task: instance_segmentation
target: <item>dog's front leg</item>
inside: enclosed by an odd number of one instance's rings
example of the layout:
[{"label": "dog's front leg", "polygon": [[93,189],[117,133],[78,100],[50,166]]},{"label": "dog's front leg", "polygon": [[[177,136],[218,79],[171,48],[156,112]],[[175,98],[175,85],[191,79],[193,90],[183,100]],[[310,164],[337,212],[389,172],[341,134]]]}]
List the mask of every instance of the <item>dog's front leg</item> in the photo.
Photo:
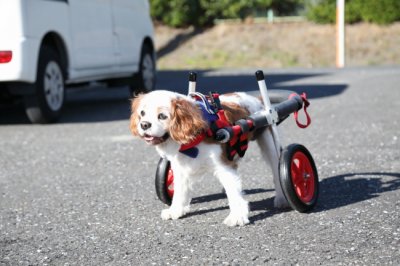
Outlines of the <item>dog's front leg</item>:
[{"label": "dog's front leg", "polygon": [[190,195],[189,176],[181,171],[179,167],[173,167],[174,171],[174,194],[170,208],[162,210],[161,216],[163,220],[176,219],[180,218],[188,212],[191,199]]},{"label": "dog's front leg", "polygon": [[224,224],[231,226],[242,226],[249,223],[248,214],[249,216],[249,211],[248,202],[243,198],[242,191],[241,181],[239,176],[236,170],[229,167],[220,166],[215,172],[215,174],[223,186],[227,195],[230,209],[230,213],[228,217],[224,220]]}]

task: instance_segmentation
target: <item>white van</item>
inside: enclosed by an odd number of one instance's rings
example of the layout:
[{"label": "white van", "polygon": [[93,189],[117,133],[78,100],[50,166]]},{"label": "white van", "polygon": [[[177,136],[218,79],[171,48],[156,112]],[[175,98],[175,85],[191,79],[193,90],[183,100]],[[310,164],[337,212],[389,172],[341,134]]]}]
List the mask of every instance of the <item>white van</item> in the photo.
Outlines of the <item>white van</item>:
[{"label": "white van", "polygon": [[0,99],[7,100],[20,98],[24,100],[26,112],[30,120],[34,123],[45,123],[54,122],[60,116],[65,100],[65,87],[93,81],[102,81],[113,84],[128,84],[132,90],[154,90],[156,73],[155,60],[155,51],[153,37],[153,27],[149,12],[149,4],[147,0],[0,0]]}]

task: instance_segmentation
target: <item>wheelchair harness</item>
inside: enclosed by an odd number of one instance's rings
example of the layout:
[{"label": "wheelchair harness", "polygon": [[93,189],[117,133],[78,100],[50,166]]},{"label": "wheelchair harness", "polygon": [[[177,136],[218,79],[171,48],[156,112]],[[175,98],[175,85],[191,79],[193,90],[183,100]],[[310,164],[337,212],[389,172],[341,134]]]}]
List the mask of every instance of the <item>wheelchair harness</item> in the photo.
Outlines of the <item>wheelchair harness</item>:
[{"label": "wheelchair harness", "polygon": [[225,150],[228,160],[232,161],[236,155],[243,157],[248,147],[248,132],[255,128],[250,120],[240,120],[234,123],[240,125],[240,127],[233,127],[228,121],[226,117],[219,98],[219,94],[210,92],[208,96],[206,96],[200,93],[195,92],[190,94],[196,101],[196,103],[201,111],[204,119],[208,121],[209,129],[197,135],[195,139],[190,143],[181,145],[179,152],[193,158],[197,157],[199,152],[196,146],[200,143],[207,137],[211,137],[216,139],[216,133],[219,129],[224,128],[228,130],[233,137],[225,144]]}]

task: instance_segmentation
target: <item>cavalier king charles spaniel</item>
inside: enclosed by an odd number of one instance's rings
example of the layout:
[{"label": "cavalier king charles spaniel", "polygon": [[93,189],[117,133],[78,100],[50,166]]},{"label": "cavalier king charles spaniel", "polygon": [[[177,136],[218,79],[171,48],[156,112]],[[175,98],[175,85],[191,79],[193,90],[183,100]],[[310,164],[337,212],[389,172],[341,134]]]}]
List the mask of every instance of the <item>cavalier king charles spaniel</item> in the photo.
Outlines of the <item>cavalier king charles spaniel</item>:
[{"label": "cavalier king charles spaniel", "polygon": [[[248,202],[243,198],[241,181],[237,169],[238,159],[228,160],[223,144],[208,136],[196,146],[198,153],[195,159],[179,151],[181,146],[192,142],[202,132],[208,130],[209,124],[195,100],[190,96],[184,95],[169,91],[157,90],[146,94],[141,94],[132,101],[132,113],[130,119],[130,129],[133,135],[140,138],[150,145],[155,147],[160,156],[169,160],[174,173],[174,194],[171,205],[168,209],[164,209],[161,214],[162,220],[177,219],[183,216],[188,212],[191,199],[192,182],[207,173],[213,174],[223,186],[229,202],[230,213],[223,223],[229,226],[241,226],[249,223],[249,209]],[[247,117],[251,114],[264,109],[262,100],[244,93],[232,93],[219,96],[227,120],[231,123]],[[283,195],[277,172],[272,170],[276,192],[274,203],[275,207],[287,207],[287,202]],[[260,134],[253,136],[260,147],[264,157],[272,165],[271,155],[264,151],[270,140],[270,134]],[[272,169],[279,169],[275,165]]]}]

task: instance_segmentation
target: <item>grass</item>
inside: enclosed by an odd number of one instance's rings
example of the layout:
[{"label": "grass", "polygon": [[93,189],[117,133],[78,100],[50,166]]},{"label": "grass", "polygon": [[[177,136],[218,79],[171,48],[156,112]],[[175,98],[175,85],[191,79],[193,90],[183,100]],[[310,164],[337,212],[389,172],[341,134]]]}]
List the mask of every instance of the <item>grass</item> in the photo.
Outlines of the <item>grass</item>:
[{"label": "grass", "polygon": [[[157,64],[159,69],[185,69],[192,68],[200,69],[223,68],[260,67],[278,68],[295,67],[335,67],[335,25],[320,25],[306,22],[296,23],[264,24],[260,23],[250,24],[220,24],[212,28],[204,30],[182,41],[170,52],[159,58]],[[387,65],[397,65],[400,61],[400,22],[389,26],[381,26],[365,23],[346,25],[346,66]],[[179,29],[164,28],[158,28],[156,39],[163,39],[165,44],[180,33]],[[186,32],[191,30],[183,29],[181,31]]]}]

